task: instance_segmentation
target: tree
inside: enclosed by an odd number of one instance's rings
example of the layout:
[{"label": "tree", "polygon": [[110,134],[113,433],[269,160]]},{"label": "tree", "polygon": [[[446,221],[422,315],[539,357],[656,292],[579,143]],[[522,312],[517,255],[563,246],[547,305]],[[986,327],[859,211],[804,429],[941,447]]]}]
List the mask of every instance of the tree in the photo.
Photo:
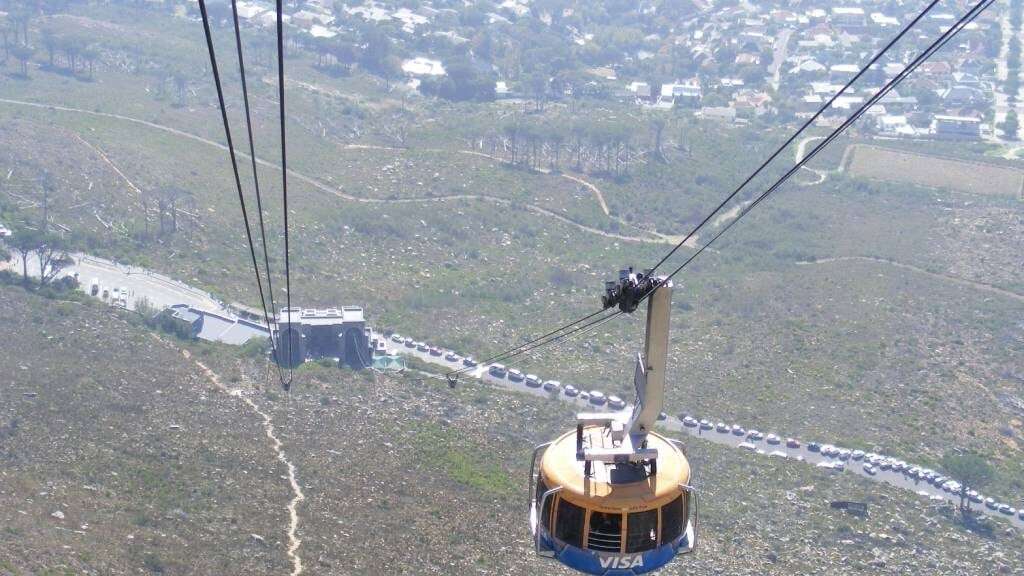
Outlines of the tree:
[{"label": "tree", "polygon": [[28,78],[28,63],[34,52],[32,48],[23,44],[18,44],[13,46],[10,51],[14,58],[19,61],[21,70],[20,75],[25,78]]},{"label": "tree", "polygon": [[943,469],[961,485],[960,494],[960,510],[966,519],[969,512],[968,501],[968,491],[973,489],[977,490],[982,488],[992,480],[993,470],[987,459],[976,453],[956,450],[958,451],[947,452],[943,457],[941,463]]},{"label": "tree", "polygon": [[42,244],[42,234],[40,231],[27,228],[20,226],[14,226],[12,233],[5,241],[10,248],[17,254],[22,263],[23,279],[23,284],[28,287],[29,284],[28,263],[29,259]]},{"label": "tree", "polygon": [[1019,137],[1019,119],[1016,111],[1010,109],[1004,121],[1000,126],[1003,131],[1005,138],[1009,140],[1017,140]]},{"label": "tree", "polygon": [[667,122],[666,118],[660,114],[656,113],[651,115],[649,119],[651,130],[654,136],[653,151],[654,158],[659,161],[664,163],[666,160],[663,149],[663,135]]},{"label": "tree", "polygon": [[51,234],[41,234],[41,243],[36,250],[36,254],[39,261],[40,277],[40,284],[44,286],[56,278],[60,271],[74,263],[67,251],[66,243],[58,236]]}]

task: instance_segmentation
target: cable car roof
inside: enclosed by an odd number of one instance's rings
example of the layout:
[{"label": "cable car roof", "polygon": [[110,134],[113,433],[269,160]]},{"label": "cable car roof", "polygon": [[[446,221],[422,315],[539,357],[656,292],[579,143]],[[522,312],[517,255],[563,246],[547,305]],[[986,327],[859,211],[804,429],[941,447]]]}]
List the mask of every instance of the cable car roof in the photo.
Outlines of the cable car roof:
[{"label": "cable car roof", "polygon": [[[541,470],[550,487],[562,486],[561,496],[591,508],[602,508],[622,510],[648,509],[666,503],[680,494],[680,486],[689,483],[691,473],[689,463],[678,448],[664,437],[654,433],[647,434],[648,447],[657,450],[657,474],[647,477],[638,474],[633,466],[599,462],[593,462],[593,474],[589,478],[584,476],[584,463],[576,459],[576,432],[572,431],[561,436],[550,445],[545,452],[541,464]],[[585,440],[592,446],[611,446],[611,434],[605,426],[589,426],[584,429]]]}]

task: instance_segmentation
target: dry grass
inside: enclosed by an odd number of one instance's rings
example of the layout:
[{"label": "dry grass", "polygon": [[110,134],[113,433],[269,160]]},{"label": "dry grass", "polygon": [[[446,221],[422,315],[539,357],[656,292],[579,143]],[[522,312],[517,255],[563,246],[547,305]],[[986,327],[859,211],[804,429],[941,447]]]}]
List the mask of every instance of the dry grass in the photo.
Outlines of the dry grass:
[{"label": "dry grass", "polygon": [[942,188],[977,194],[1024,197],[1024,171],[1012,168],[978,162],[972,162],[908,152],[868,145],[858,145],[850,148],[847,170],[857,177],[936,188]]}]

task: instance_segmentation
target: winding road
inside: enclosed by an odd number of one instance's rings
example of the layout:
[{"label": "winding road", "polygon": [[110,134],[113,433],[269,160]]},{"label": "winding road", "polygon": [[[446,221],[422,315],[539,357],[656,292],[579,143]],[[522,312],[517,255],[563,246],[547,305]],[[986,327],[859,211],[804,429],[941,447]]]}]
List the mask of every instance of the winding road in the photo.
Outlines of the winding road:
[{"label": "winding road", "polygon": [[[548,217],[587,233],[621,241],[658,244],[676,244],[682,238],[647,231],[645,236],[632,236],[605,231],[579,222],[547,208],[483,194],[461,194],[426,197],[391,199],[358,197],[347,193],[340,188],[328,185],[317,179],[290,168],[287,174],[319,190],[348,201],[372,204],[405,204],[473,200],[481,200],[508,207],[518,207],[542,216]],[[118,114],[50,104],[0,98],[0,103],[33,108],[102,117],[136,124],[185,138],[226,151],[226,145],[180,129],[140,119]],[[564,175],[570,179],[584,184],[596,195],[604,213],[608,215],[607,206],[599,189],[577,177]],[[345,145],[350,149],[385,149],[399,151],[403,149],[360,145]],[[258,164],[280,171],[280,165],[257,157]],[[467,154],[478,155],[495,159],[491,156],[473,151],[458,151]],[[250,158],[246,153],[236,150],[236,155],[243,158]],[[104,154],[100,153],[103,159],[110,163]],[[119,175],[125,176],[115,168]]]}]

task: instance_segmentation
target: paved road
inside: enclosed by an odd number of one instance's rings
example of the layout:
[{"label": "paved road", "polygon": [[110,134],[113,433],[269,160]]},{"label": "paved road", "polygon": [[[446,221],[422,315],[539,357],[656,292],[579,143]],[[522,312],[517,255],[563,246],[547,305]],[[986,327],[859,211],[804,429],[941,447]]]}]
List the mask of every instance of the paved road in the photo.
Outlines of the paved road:
[{"label": "paved road", "polygon": [[[77,272],[81,291],[88,293],[94,279],[100,283],[100,297],[105,289],[112,293],[114,288],[127,289],[128,295],[126,302],[128,309],[134,309],[140,298],[145,297],[151,305],[159,309],[175,304],[187,304],[198,309],[223,314],[227,312],[225,306],[210,294],[160,274],[141,268],[120,264],[92,256],[76,253],[71,255],[76,263],[61,272],[61,276],[72,276]],[[39,266],[38,261],[29,260],[29,275],[39,277]],[[21,261],[11,261],[6,264],[11,270],[21,273]]]},{"label": "paved road", "polygon": [[[702,431],[697,427],[692,428],[684,426],[681,420],[674,416],[670,416],[661,424],[669,430],[730,447],[737,447],[744,442],[751,442],[755,448],[750,457],[781,457],[814,465],[824,462],[836,463],[840,461],[809,450],[804,442],[796,449],[787,448],[784,441],[779,445],[769,445],[766,440],[754,441],[735,435],[730,432]],[[875,482],[883,483],[912,492],[930,500],[959,503],[959,497],[947,493],[924,481],[915,481],[898,472],[878,470],[874,476],[864,472],[861,462],[849,460],[843,472],[832,472],[836,474],[854,474]],[[514,383],[506,378],[496,378],[490,375],[486,366],[479,366],[463,374],[461,378],[474,378],[503,389],[519,393],[528,393],[538,397],[555,398],[588,411],[603,410],[607,408],[594,406],[587,401],[526,386],[524,382]],[[463,367],[459,362],[450,362],[440,357],[389,341],[390,352],[415,358],[449,370]],[[1020,529],[1024,529],[1024,521],[1018,516],[1010,517],[988,509],[980,504],[971,503],[971,508],[987,515],[1003,519]],[[775,451],[782,452],[786,456],[771,456]]]}]

